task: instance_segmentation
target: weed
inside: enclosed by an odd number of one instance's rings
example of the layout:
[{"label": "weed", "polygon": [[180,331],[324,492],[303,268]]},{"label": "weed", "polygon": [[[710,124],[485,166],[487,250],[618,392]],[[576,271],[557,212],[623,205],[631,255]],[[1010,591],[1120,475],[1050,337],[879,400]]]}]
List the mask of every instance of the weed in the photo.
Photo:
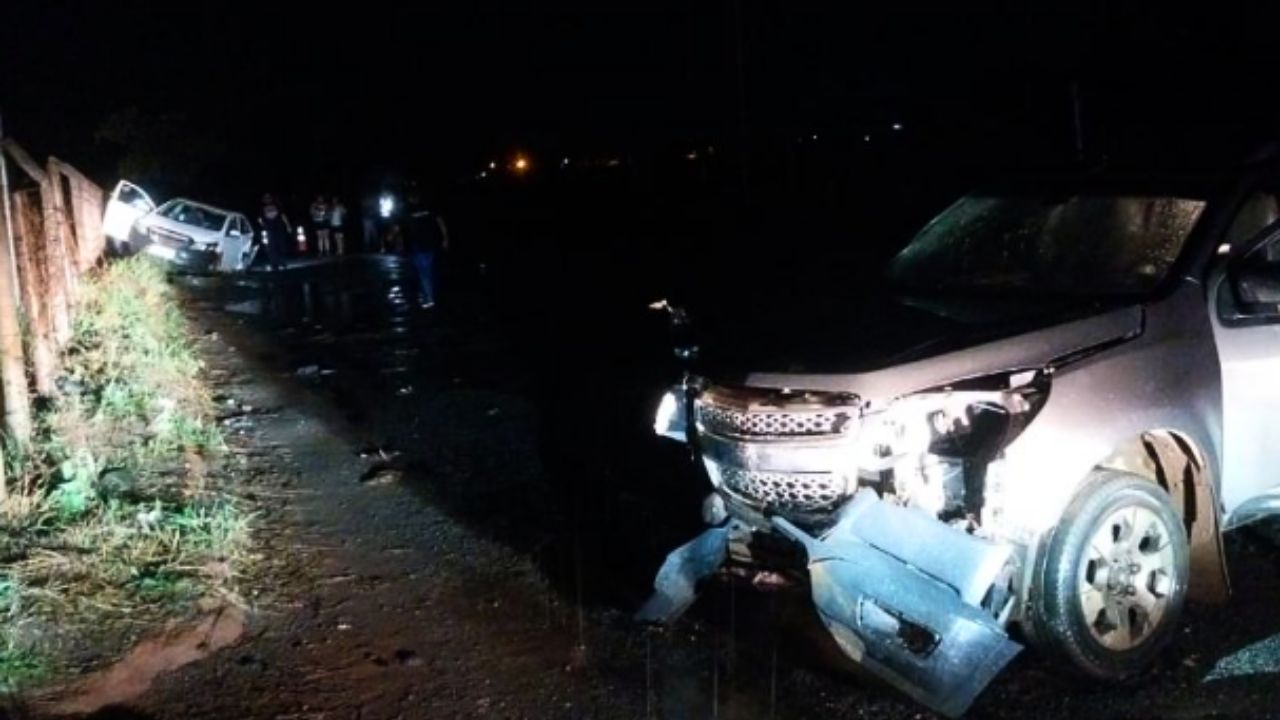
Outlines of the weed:
[{"label": "weed", "polygon": [[172,604],[195,599],[198,589],[190,579],[176,572],[162,568],[149,568],[147,569],[136,569],[136,575],[128,584],[132,591],[143,601],[153,603]]},{"label": "weed", "polygon": [[10,648],[0,648],[0,694],[10,694],[15,693],[37,682],[46,676],[46,664],[37,654],[29,650]]},{"label": "weed", "polygon": [[85,449],[60,464],[58,474],[62,481],[46,496],[46,505],[60,523],[65,523],[75,520],[87,513],[96,500],[94,482],[98,475],[97,465],[91,453]]},{"label": "weed", "polygon": [[141,258],[111,264],[83,285],[72,339],[63,358],[62,395],[39,408],[33,442],[6,454],[7,469],[15,481],[13,499],[0,517],[0,551],[13,562],[0,568],[0,692],[10,692],[46,677],[50,667],[60,667],[57,642],[46,648],[28,638],[19,643],[14,629],[27,623],[96,630],[116,620],[160,619],[208,594],[235,598],[234,571],[248,553],[251,518],[232,497],[207,489],[204,479],[186,471],[192,456],[219,452],[224,444],[212,415],[213,405],[199,379],[200,363],[190,344],[187,328],[161,270]]}]

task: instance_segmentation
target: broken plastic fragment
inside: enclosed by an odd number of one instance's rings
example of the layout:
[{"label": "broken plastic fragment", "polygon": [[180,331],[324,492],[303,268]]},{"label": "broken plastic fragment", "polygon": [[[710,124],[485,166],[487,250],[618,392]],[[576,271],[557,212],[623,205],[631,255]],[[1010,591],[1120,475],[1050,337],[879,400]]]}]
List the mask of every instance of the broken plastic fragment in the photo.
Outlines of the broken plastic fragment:
[{"label": "broken plastic fragment", "polygon": [[[860,512],[848,513],[819,540],[782,518],[774,517],[773,522],[782,533],[802,544],[808,556],[811,591],[821,619],[844,653],[856,662],[935,711],[951,717],[961,715],[999,671],[1014,657],[1021,647],[1011,641],[989,613],[964,601],[955,588],[869,543],[856,533]],[[878,499],[857,503],[878,512]]]},{"label": "broken plastic fragment", "polygon": [[657,575],[654,584],[655,592],[636,615],[636,619],[640,622],[663,625],[671,623],[683,614],[697,597],[697,582],[715,573],[726,560],[730,525],[710,528],[694,539],[672,551],[667,557]]}]

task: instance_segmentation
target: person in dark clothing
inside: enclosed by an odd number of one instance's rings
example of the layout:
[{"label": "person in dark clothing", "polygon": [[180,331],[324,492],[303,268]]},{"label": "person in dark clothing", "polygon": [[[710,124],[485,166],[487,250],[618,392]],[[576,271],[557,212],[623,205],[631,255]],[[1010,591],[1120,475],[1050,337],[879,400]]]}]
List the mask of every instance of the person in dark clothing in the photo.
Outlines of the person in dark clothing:
[{"label": "person in dark clothing", "polygon": [[426,209],[415,202],[411,202],[404,224],[405,248],[419,276],[420,290],[420,307],[425,308],[433,307],[436,301],[435,282],[436,261],[439,253],[448,249],[449,241],[446,225],[439,214]]},{"label": "person in dark clothing", "polygon": [[292,235],[292,229],[287,217],[281,210],[272,196],[268,194],[263,196],[263,207],[258,221],[261,229],[261,242],[266,252],[270,269],[274,271],[284,270],[283,262],[284,250]]}]

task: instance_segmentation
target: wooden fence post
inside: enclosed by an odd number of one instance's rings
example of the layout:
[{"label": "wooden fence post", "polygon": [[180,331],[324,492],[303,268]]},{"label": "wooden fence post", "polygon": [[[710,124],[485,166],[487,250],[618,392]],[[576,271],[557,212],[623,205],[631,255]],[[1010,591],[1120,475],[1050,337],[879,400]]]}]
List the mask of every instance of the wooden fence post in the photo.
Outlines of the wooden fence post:
[{"label": "wooden fence post", "polygon": [[74,267],[78,273],[82,274],[94,266],[101,256],[105,245],[102,224],[104,205],[104,194],[102,190],[73,166],[58,160],[58,170],[68,178],[71,192],[68,201],[74,232],[76,252],[74,256]]},{"label": "wooden fence post", "polygon": [[60,181],[56,174],[52,177],[19,145],[10,139],[3,139],[3,149],[40,187],[41,212],[40,237],[32,246],[39,246],[39,266],[50,329],[50,337],[57,348],[70,338],[69,300],[67,294],[67,269],[62,227],[65,218],[60,218]]},{"label": "wooden fence post", "polygon": [[51,317],[51,303],[47,293],[45,245],[41,222],[41,211],[28,193],[19,193],[14,196],[14,209],[18,221],[16,252],[24,305],[29,329],[30,349],[35,389],[41,395],[52,396],[56,390],[57,358],[52,338]]},{"label": "wooden fence post", "polygon": [[65,218],[62,201],[61,178],[57,171],[56,161],[51,161],[41,185],[41,195],[43,214],[44,235],[47,240],[47,271],[48,289],[52,302],[52,314],[53,336],[58,348],[62,347],[71,338],[70,304],[70,281],[71,277],[66,242]]}]

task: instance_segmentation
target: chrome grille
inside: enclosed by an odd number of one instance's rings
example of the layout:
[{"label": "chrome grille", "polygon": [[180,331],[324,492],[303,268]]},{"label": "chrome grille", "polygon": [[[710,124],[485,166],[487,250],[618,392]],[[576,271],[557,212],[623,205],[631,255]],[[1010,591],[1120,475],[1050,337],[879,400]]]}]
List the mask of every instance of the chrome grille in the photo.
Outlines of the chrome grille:
[{"label": "chrome grille", "polygon": [[148,229],[148,233],[153,242],[170,248],[179,249],[190,245],[194,242],[190,237],[162,228],[153,227]]},{"label": "chrome grille", "polygon": [[698,422],[705,431],[719,435],[739,437],[796,437],[834,435],[842,433],[847,426],[851,417],[849,413],[841,411],[782,412],[752,412],[698,403],[696,410]]},{"label": "chrome grille", "polygon": [[847,483],[843,476],[832,473],[819,472],[807,473],[789,473],[747,470],[729,467],[720,467],[721,482],[727,490],[747,501],[765,508],[782,511],[811,511],[829,508],[846,497]]}]

